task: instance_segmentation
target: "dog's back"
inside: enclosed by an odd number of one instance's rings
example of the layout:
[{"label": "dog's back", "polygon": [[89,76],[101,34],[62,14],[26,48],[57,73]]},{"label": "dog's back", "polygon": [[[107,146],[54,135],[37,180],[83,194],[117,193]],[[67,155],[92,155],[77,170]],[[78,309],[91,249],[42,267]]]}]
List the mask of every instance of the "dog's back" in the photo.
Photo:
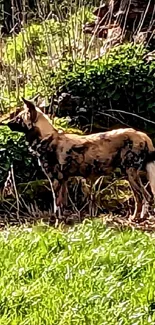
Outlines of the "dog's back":
[{"label": "dog's back", "polygon": [[57,149],[57,154],[58,160],[61,166],[71,174],[77,174],[88,178],[88,174],[96,174],[98,175],[108,173],[113,169],[119,167],[123,170],[129,166],[133,166],[137,169],[141,169],[147,153],[154,150],[154,148],[151,140],[145,133],[134,130],[134,129],[129,128],[127,129],[122,129],[114,130],[106,132],[89,135],[83,135],[83,136],[72,134],[60,134],[58,138]]}]

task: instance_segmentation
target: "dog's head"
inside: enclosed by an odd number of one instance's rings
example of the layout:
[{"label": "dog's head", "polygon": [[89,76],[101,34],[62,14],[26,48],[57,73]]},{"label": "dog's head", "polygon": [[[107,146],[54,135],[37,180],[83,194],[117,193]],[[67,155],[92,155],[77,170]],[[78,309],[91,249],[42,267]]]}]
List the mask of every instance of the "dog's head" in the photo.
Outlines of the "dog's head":
[{"label": "dog's head", "polygon": [[34,133],[42,139],[49,136],[50,135],[54,132],[56,132],[50,120],[47,115],[45,115],[38,107],[37,108],[33,102],[22,98],[24,103],[24,109],[15,115],[8,123],[8,127],[13,131],[21,132],[25,133],[28,138],[29,138],[29,134],[33,134],[34,136]]}]

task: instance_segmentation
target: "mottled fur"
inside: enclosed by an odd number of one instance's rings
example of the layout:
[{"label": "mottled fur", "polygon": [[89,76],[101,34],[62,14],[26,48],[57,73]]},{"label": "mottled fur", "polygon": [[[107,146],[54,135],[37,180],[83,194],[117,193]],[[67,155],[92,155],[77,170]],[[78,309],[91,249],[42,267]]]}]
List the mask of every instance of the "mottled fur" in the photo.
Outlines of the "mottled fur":
[{"label": "mottled fur", "polygon": [[76,176],[80,176],[94,180],[101,175],[107,175],[114,171],[118,166],[121,170],[122,174],[126,176],[130,184],[134,194],[136,204],[135,208],[134,217],[138,217],[142,216],[142,204],[151,200],[150,196],[142,184],[139,174],[141,170],[147,172],[153,194],[155,194],[155,151],[151,139],[145,133],[137,131],[131,128],[121,129],[100,133],[88,135],[82,135],[68,134],[63,132],[59,133],[53,126],[49,119],[40,109],[36,108],[32,102],[23,99],[25,104],[25,109],[12,119],[8,124],[11,129],[17,131],[21,131],[25,133],[27,139],[33,150],[39,154],[44,167],[50,176],[52,180],[56,179],[58,184],[56,192],[58,205],[62,203],[62,192],[65,192],[65,183],[69,177]]}]

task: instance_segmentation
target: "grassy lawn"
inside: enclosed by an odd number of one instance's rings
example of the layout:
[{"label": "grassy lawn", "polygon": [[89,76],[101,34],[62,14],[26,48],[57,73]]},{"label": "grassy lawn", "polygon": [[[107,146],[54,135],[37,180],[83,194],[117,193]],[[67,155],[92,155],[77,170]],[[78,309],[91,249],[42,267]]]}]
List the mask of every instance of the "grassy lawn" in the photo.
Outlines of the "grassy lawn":
[{"label": "grassy lawn", "polygon": [[16,324],[25,325],[56,325],[85,324],[102,325],[121,325],[130,324],[134,325],[145,324],[155,324],[155,299],[154,295],[155,283],[155,237],[139,231],[127,231],[121,232],[110,229],[105,229],[100,221],[88,222],[70,229],[66,232],[41,225],[37,226],[32,229],[10,229],[0,234],[0,325]]}]

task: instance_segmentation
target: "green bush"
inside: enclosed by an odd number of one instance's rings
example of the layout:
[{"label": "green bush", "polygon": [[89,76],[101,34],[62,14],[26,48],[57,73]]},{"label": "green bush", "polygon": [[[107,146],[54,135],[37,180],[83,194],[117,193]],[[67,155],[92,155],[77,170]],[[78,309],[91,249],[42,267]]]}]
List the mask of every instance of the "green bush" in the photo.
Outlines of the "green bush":
[{"label": "green bush", "polygon": [[35,180],[37,178],[41,178],[42,174],[38,165],[38,164],[37,160],[33,157],[31,155],[28,150],[28,148],[25,143],[25,137],[22,135],[18,133],[9,131],[8,126],[3,126],[5,127],[0,127],[0,187],[3,185],[6,180],[7,175],[8,177],[8,172],[10,169],[11,164],[13,164],[13,166],[15,177],[16,183],[26,182],[31,180]]},{"label": "green bush", "polygon": [[[132,115],[117,113],[116,110],[122,110],[129,113],[133,113],[145,118],[155,121],[155,90],[154,86],[155,82],[155,62],[147,62],[145,58],[146,50],[141,46],[134,46],[131,44],[116,47],[100,59],[89,63],[86,65],[82,62],[77,62],[76,65],[70,67],[70,71],[66,71],[67,69],[61,72],[60,79],[56,76],[53,82],[61,92],[68,92],[74,96],[79,96],[81,100],[81,104],[86,110],[85,114],[88,120],[88,124],[92,122],[100,125],[106,127],[112,126],[121,120],[123,124],[146,129],[150,131],[154,129],[154,126]],[[72,112],[72,116],[77,115],[77,110]],[[106,114],[113,115],[110,119]],[[112,109],[115,112],[106,112]],[[59,110],[60,117],[62,112]]]}]

